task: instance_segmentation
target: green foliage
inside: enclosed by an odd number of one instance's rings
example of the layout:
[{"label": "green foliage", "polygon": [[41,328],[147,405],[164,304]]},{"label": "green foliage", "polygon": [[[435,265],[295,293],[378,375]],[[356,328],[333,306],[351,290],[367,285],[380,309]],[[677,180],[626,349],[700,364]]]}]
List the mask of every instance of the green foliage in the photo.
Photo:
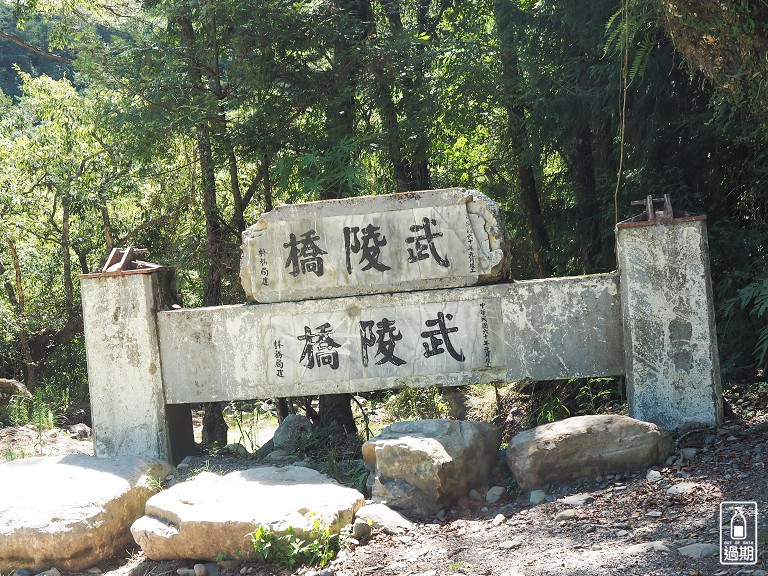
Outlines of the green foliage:
[{"label": "green foliage", "polygon": [[575,399],[577,406],[576,415],[584,415],[599,414],[614,411],[625,403],[626,399],[623,388],[623,380],[619,378],[590,378],[581,380],[571,380],[576,386],[580,383]]},{"label": "green foliage", "polygon": [[33,454],[26,451],[24,447],[16,448],[8,446],[2,456],[2,461],[9,461],[21,459],[26,458],[33,455]]},{"label": "green foliage", "polygon": [[736,296],[725,302],[724,311],[726,318],[730,319],[734,317],[737,310],[744,312],[756,321],[758,326],[756,343],[753,354],[757,366],[762,370],[768,369],[768,277],[750,283],[738,290]]},{"label": "green foliage", "polygon": [[14,426],[21,426],[33,423],[40,433],[55,428],[64,424],[70,400],[68,389],[61,389],[49,381],[44,383],[36,388],[32,398],[17,396],[12,397],[6,411],[7,422]]},{"label": "green foliage", "polygon": [[390,395],[385,406],[387,413],[392,420],[407,420],[431,418],[441,418],[447,415],[449,408],[443,397],[439,387],[426,387],[424,388],[405,388]]},{"label": "green foliage", "polygon": [[256,558],[260,561],[292,570],[297,566],[306,564],[312,566],[324,567],[334,558],[339,549],[339,536],[331,532],[330,527],[316,517],[308,530],[300,534],[292,527],[288,527],[285,531],[280,533],[270,530],[267,526],[259,525],[253,533],[251,539]]},{"label": "green foliage", "polygon": [[[14,71],[14,66],[34,76],[45,75],[58,79],[66,75],[71,75],[72,66],[68,64],[43,57],[7,40],[0,39],[0,91],[10,96],[17,97],[21,95],[21,84],[18,74]],[[28,43],[43,50],[48,49],[53,26],[38,15],[34,15],[24,23],[23,28],[19,28],[14,20],[13,7],[0,2],[0,29],[15,36]]]},{"label": "green foliage", "polygon": [[536,421],[537,425],[555,422],[555,421],[567,418],[571,415],[570,409],[564,404],[562,399],[556,396],[544,402],[536,416]]},{"label": "green foliage", "polygon": [[575,415],[582,415],[624,412],[626,407],[626,397],[623,378],[586,378],[582,379],[558,380],[541,382],[525,381],[518,383],[517,388],[518,395],[516,404],[519,408],[520,425],[525,428],[556,421]]}]

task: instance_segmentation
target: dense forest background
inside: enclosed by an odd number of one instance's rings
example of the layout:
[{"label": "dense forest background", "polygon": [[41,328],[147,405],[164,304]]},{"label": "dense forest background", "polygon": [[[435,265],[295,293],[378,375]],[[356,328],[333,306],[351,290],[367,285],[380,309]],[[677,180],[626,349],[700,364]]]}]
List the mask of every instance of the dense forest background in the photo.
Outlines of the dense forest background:
[{"label": "dense forest background", "polygon": [[113,0],[20,0],[0,5],[0,375],[20,380],[47,401],[88,402],[77,276],[100,266],[111,248],[128,245],[149,248],[149,260],[179,267],[179,288],[186,307],[243,302],[238,275],[240,232],[277,203],[456,186],[478,189],[503,205],[512,241],[515,279],[614,270],[614,225],[637,211],[629,201],[669,193],[677,209],[707,213],[724,382],[748,384],[761,380],[768,358],[768,210],[766,146],[767,10],[762,4],[723,0],[540,0]]}]

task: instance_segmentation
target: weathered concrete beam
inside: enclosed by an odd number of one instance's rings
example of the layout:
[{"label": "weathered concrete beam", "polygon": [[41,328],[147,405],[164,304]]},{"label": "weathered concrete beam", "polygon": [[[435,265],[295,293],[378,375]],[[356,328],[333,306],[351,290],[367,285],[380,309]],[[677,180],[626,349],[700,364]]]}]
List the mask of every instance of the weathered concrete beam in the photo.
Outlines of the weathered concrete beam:
[{"label": "weathered concrete beam", "polygon": [[465,286],[504,279],[508,271],[509,252],[499,206],[480,193],[459,188],[353,198],[280,206],[263,216],[243,233],[241,278],[248,302],[276,302]]},{"label": "weathered concrete beam", "polygon": [[270,304],[175,310],[158,313],[158,330],[166,401],[173,404],[225,400],[355,392],[404,387],[451,386],[482,382],[616,375],[624,372],[618,278],[611,274],[521,282],[454,289]]},{"label": "weathered concrete beam", "polygon": [[705,221],[704,216],[690,216],[681,218],[646,221],[628,221],[617,226],[628,399],[630,415],[640,420],[652,422],[666,429],[674,429],[689,424],[717,425],[722,419],[722,396]]}]

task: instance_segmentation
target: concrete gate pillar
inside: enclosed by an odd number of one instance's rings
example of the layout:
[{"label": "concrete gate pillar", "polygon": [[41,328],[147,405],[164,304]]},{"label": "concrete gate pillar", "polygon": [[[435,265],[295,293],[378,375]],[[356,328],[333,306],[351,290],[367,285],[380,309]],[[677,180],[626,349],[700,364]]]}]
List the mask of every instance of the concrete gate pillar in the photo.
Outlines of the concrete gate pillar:
[{"label": "concrete gate pillar", "polygon": [[624,331],[625,368],[630,416],[669,429],[676,429],[688,424],[717,425],[722,419],[722,399],[705,216],[673,211],[668,196],[664,200],[664,211],[656,211],[653,200],[650,196],[645,200],[646,211],[643,215],[617,224],[617,235],[621,301]]},{"label": "concrete gate pillar", "polygon": [[166,405],[164,391],[156,319],[157,311],[172,304],[175,299],[175,271],[167,267],[143,268],[123,257],[123,266],[133,265],[134,269],[110,271],[107,265],[104,273],[80,276],[95,453],[99,457],[115,457],[125,455],[159,458],[176,464],[194,448],[191,413],[188,405]]}]

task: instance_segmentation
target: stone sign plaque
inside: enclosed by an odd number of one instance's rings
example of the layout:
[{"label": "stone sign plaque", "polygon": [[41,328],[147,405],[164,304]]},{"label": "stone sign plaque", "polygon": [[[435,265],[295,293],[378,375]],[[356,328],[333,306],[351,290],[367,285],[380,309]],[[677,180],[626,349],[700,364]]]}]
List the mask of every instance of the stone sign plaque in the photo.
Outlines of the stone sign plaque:
[{"label": "stone sign plaque", "polygon": [[267,379],[270,384],[315,382],[335,379],[352,380],[393,377],[407,378],[425,374],[448,374],[486,368],[505,366],[501,337],[501,312],[498,299],[488,300],[457,301],[432,304],[413,304],[397,307],[344,310],[322,314],[274,316],[269,319],[265,340]]},{"label": "stone sign plaque", "polygon": [[592,276],[517,282],[407,293],[395,293],[262,305],[244,305],[163,311],[157,313],[165,396],[170,404],[239,399],[328,394],[423,386],[455,386],[480,382],[513,381],[528,377],[538,380],[618,374],[623,368],[617,275]]},{"label": "stone sign plaque", "polygon": [[507,269],[507,248],[504,242],[504,229],[498,206],[479,193],[460,189],[449,189],[281,206],[266,214],[243,234],[241,277],[248,301],[261,302],[287,301],[400,291],[466,286],[503,278]]}]

